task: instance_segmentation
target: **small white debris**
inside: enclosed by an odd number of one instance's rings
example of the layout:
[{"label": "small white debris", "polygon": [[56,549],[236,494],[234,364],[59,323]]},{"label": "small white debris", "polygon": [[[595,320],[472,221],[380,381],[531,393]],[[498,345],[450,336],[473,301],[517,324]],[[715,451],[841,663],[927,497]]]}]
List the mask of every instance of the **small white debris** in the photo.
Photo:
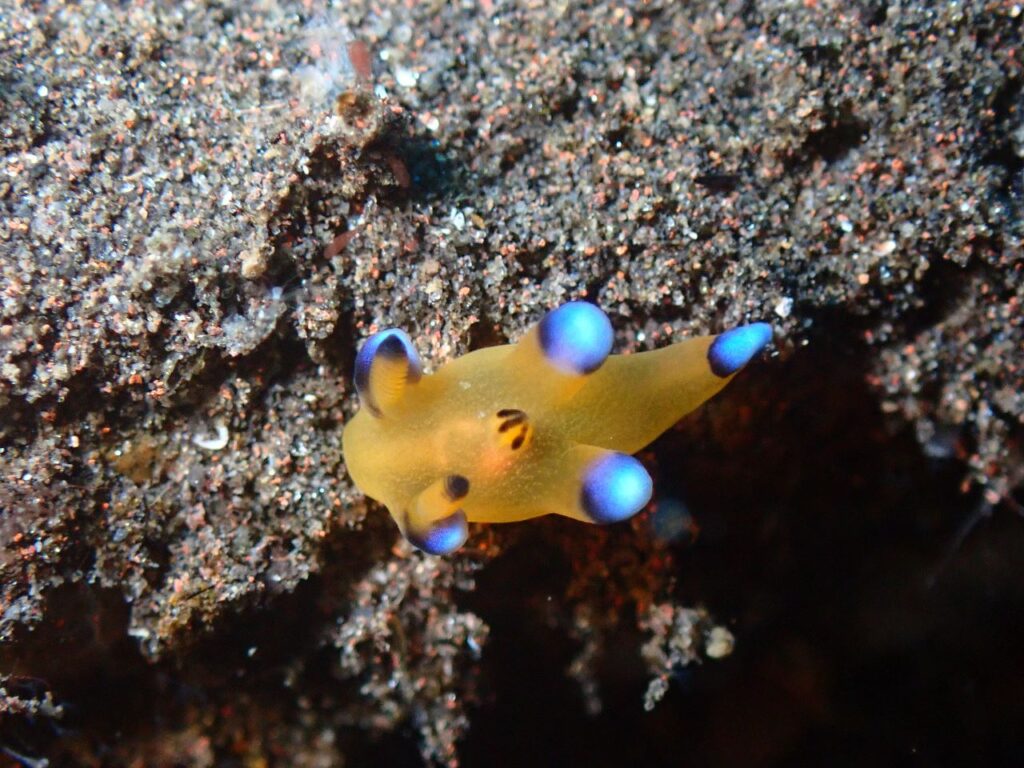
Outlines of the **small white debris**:
[{"label": "small white debris", "polygon": [[435,116],[428,114],[421,116],[421,122],[430,132],[435,132],[439,129],[440,125],[439,119]]},{"label": "small white debris", "polygon": [[229,432],[226,426],[218,422],[213,425],[216,432],[216,437],[209,434],[193,436],[193,443],[203,449],[213,451],[218,451],[223,449],[227,446],[229,438]]},{"label": "small white debris", "polygon": [[404,24],[402,24],[394,28],[393,33],[394,40],[401,45],[405,45],[411,41],[413,36],[413,30],[411,26]]},{"label": "small white debris", "polygon": [[399,85],[405,88],[412,88],[416,86],[419,78],[419,73],[412,69],[402,66],[396,66],[394,73],[396,81]]},{"label": "small white debris", "polygon": [[887,256],[891,254],[896,250],[897,245],[894,239],[889,239],[876,244],[873,249],[875,255],[881,257]]},{"label": "small white debris", "polygon": [[719,659],[729,655],[732,653],[735,643],[734,637],[728,629],[720,626],[716,626],[709,633],[706,645],[706,652],[708,657],[715,659]]},{"label": "small white debris", "polygon": [[790,316],[794,302],[794,300],[790,297],[784,297],[775,305],[774,310],[775,314],[784,319]]}]

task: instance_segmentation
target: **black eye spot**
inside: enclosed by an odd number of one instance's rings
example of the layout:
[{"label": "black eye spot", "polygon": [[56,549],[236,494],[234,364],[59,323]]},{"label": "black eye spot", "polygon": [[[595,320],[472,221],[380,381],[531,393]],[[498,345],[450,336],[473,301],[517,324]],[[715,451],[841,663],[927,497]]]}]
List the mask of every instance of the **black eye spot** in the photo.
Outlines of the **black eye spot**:
[{"label": "black eye spot", "polygon": [[461,475],[455,474],[447,476],[445,480],[445,494],[449,500],[456,501],[465,497],[469,493],[470,484],[467,478]]}]

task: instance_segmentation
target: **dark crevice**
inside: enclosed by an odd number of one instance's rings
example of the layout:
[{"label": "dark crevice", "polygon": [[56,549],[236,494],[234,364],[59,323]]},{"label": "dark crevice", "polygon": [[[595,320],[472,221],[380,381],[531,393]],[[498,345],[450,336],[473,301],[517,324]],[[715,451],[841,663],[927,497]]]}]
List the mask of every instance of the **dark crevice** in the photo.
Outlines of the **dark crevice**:
[{"label": "dark crevice", "polygon": [[1020,148],[1011,135],[1020,122],[1021,113],[1024,109],[1024,81],[1017,77],[1011,77],[1006,79],[992,98],[990,105],[993,117],[985,122],[985,128],[979,136],[979,152],[982,164],[1003,169],[1003,177],[996,193],[1015,205],[1024,193],[1024,159],[1019,152]]},{"label": "dark crevice", "polygon": [[842,49],[837,45],[827,45],[819,44],[802,46],[798,49],[803,59],[811,66],[821,66],[834,67],[839,64],[842,58]]},{"label": "dark crevice", "polygon": [[[493,627],[483,667],[493,694],[480,708],[460,756],[468,766],[560,765],[585,752],[594,766],[673,766],[681,753],[697,765],[752,765],[779,743],[802,763],[819,764],[841,751],[851,766],[904,748],[905,732],[890,723],[912,721],[929,733],[941,732],[952,710],[965,718],[957,754],[961,759],[1024,716],[1021,701],[1006,688],[999,714],[972,718],[974,703],[949,687],[947,658],[976,658],[994,642],[1002,651],[990,664],[972,668],[972,679],[1000,673],[1007,663],[1021,664],[1019,613],[997,591],[980,600],[973,581],[992,570],[986,549],[998,551],[999,567],[1021,574],[1010,547],[985,529],[955,550],[950,566],[941,570],[958,521],[971,512],[977,499],[959,492],[963,463],[926,457],[909,427],[893,435],[865,381],[873,362],[857,322],[838,312],[815,318],[808,346],[781,366],[757,361],[722,393],[653,443],[646,462],[654,474],[657,510],[672,505],[691,516],[699,535],[674,543],[676,598],[684,605],[703,604],[737,636],[737,648],[729,659],[675,671],[669,695],[649,714],[640,705],[648,677],[631,652],[641,641],[627,610],[606,646],[621,650],[616,663],[595,665],[596,682],[607,706],[597,717],[583,715],[581,691],[566,679],[565,670],[580,648],[554,629],[570,616],[566,584],[576,568],[590,557],[594,534],[558,518],[521,524],[512,544],[479,575],[477,590],[463,601]],[[879,738],[870,744],[847,738],[851,716]],[[1024,543],[1024,525],[1006,515],[999,531]],[[962,631],[964,621],[995,628],[984,640]],[[620,541],[613,551],[629,549],[629,529],[607,530]],[[530,733],[534,758],[526,758],[518,740]],[[618,578],[618,569],[609,562],[607,580]],[[1006,584],[1010,572],[989,577]],[[736,741],[736,727],[752,737]]]},{"label": "dark crevice", "polygon": [[619,125],[605,132],[605,141],[608,151],[614,153],[630,148],[631,144],[631,132],[628,126]]},{"label": "dark crevice", "polygon": [[353,317],[350,307],[343,307],[331,333],[322,342],[319,346],[326,362],[341,373],[347,381],[352,381],[354,374],[354,363],[356,352],[356,342],[357,337],[353,323]]},{"label": "dark crevice", "polygon": [[735,190],[741,178],[739,174],[734,173],[714,172],[708,172],[697,176],[694,180],[699,185],[705,188],[715,194],[728,194]]},{"label": "dark crevice", "polygon": [[211,350],[207,356],[207,363],[192,374],[187,385],[168,402],[168,412],[172,414],[187,415],[203,404],[210,401],[230,378],[238,377],[251,381],[260,381],[262,385],[260,390],[265,392],[274,383],[291,377],[302,368],[310,364],[306,348],[292,325],[287,323],[287,314],[279,319],[277,329],[260,342],[252,352],[236,358]]},{"label": "dark crevice", "polygon": [[868,27],[875,26],[879,26],[885,23],[888,17],[888,12],[889,4],[887,0],[864,0],[861,4],[859,11],[861,22]]},{"label": "dark crevice", "polygon": [[[360,533],[335,529],[323,545],[324,569],[292,591],[230,610],[188,642],[177,645],[174,655],[156,662],[144,658],[128,632],[129,608],[119,590],[98,588],[81,583],[69,584],[48,593],[43,623],[20,641],[0,648],[0,663],[5,671],[20,670],[14,683],[6,686],[8,695],[42,696],[48,690],[64,711],[63,717],[7,716],[0,721],[0,744],[32,760],[49,759],[52,766],[70,766],[84,754],[101,756],[140,736],[155,723],[172,733],[189,725],[197,708],[216,713],[206,724],[212,731],[236,727],[234,712],[243,711],[253,718],[269,717],[268,723],[298,722],[311,707],[324,709],[324,718],[359,699],[358,681],[340,678],[337,665],[338,650],[327,640],[339,612],[349,605],[351,586],[375,563],[374,554],[387,550],[396,533],[387,515],[377,515]],[[372,761],[378,750],[357,730],[338,722],[339,738]],[[394,736],[388,750],[417,755],[414,735]],[[234,765],[234,755],[221,753],[216,764]],[[232,744],[226,732],[218,743]]]},{"label": "dark crevice", "polygon": [[499,166],[501,173],[507,173],[515,167],[519,160],[525,156],[532,150],[533,144],[532,140],[520,137],[514,139],[508,143],[501,155]]},{"label": "dark crevice", "polygon": [[754,97],[757,93],[755,78],[751,73],[740,75],[732,86],[732,94],[735,99],[749,99]]},{"label": "dark crevice", "polygon": [[567,90],[558,92],[552,102],[550,107],[552,115],[556,116],[567,122],[572,122],[579,109],[582,98],[578,89],[573,88]]},{"label": "dark crevice", "polygon": [[469,351],[500,345],[508,343],[508,340],[503,333],[499,324],[484,319],[478,321],[469,327],[468,334],[468,347]]},{"label": "dark crevice", "polygon": [[828,163],[833,163],[844,158],[847,154],[864,142],[869,134],[869,125],[854,114],[852,104],[845,103],[827,117],[825,126],[808,134],[800,148],[793,157],[786,159],[790,170],[806,167],[819,158]]},{"label": "dark crevice", "polygon": [[764,16],[760,11],[757,0],[742,0],[738,13],[738,16],[743,22],[745,29],[750,30],[761,29],[764,25],[765,21]]},{"label": "dark crevice", "polygon": [[607,286],[611,278],[611,274],[603,274],[594,278],[587,282],[585,295],[589,297],[594,297],[595,301],[599,300],[601,293]]},{"label": "dark crevice", "polygon": [[381,138],[366,147],[360,157],[360,162],[374,164],[388,173],[376,175],[376,189],[370,191],[384,204],[397,205],[409,200],[418,201],[447,198],[459,194],[461,173],[453,159],[443,149],[437,140],[427,136],[416,136],[384,134]]},{"label": "dark crevice", "polygon": [[960,305],[972,287],[972,274],[976,268],[980,268],[980,262],[974,262],[966,268],[940,259],[931,259],[929,268],[920,281],[916,290],[921,299],[919,308],[915,312],[906,314],[901,320],[901,335],[910,339],[941,322]]}]

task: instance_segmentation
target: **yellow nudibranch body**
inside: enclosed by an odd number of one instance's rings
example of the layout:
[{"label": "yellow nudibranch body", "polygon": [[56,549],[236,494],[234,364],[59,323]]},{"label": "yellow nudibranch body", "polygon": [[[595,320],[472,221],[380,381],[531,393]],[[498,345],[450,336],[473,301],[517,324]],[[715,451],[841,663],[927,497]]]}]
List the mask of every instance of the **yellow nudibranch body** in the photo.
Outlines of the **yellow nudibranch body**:
[{"label": "yellow nudibranch body", "polygon": [[550,312],[517,343],[477,350],[445,364],[433,375],[423,375],[419,359],[408,335],[396,329],[383,331],[368,339],[357,356],[354,376],[362,407],[343,433],[344,457],[352,480],[362,492],[386,505],[403,534],[416,546],[432,554],[445,554],[460,548],[468,536],[468,522],[511,522],[554,513],[593,523],[607,524],[631,517],[646,505],[652,493],[651,477],[632,455],[718,391],[771,340],[771,326],[759,322],[718,335],[688,339],[658,350],[630,355],[610,355],[614,332],[606,315],[592,303],[570,302]]}]

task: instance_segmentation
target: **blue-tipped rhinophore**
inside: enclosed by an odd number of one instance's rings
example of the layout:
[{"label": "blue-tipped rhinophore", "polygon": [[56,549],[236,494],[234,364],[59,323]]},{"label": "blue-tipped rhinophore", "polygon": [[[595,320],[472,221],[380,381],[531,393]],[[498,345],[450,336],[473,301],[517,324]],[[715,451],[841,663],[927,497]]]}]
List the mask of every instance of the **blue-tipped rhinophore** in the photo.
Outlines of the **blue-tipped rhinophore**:
[{"label": "blue-tipped rhinophore", "polygon": [[588,374],[599,368],[611,352],[613,341],[613,330],[610,322],[604,312],[594,305],[580,301],[574,301],[563,305],[548,313],[539,324],[539,340],[547,359],[558,369],[569,374]]},{"label": "blue-tipped rhinophore", "polygon": [[759,352],[765,347],[772,337],[772,327],[766,323],[755,323],[727,331],[716,338],[711,345],[708,352],[708,359],[712,372],[719,377],[726,377],[735,373],[745,365]]},{"label": "blue-tipped rhinophore", "polygon": [[584,512],[596,523],[607,524],[627,519],[641,510],[651,498],[653,487],[651,478],[640,462],[632,456],[620,453],[613,453],[600,458],[587,468],[581,491],[581,505]]},{"label": "blue-tipped rhinophore", "polygon": [[361,397],[365,397],[369,384],[370,373],[374,360],[379,356],[392,359],[405,358],[408,362],[408,381],[413,382],[421,378],[422,366],[418,355],[407,333],[399,329],[388,329],[376,333],[366,341],[360,350],[355,361],[354,380],[356,389]]},{"label": "blue-tipped rhinophore", "polygon": [[466,516],[461,509],[448,516],[435,522],[427,531],[421,534],[411,530],[407,532],[407,537],[414,546],[432,555],[443,555],[451,553],[461,547],[468,538],[468,525]]}]

